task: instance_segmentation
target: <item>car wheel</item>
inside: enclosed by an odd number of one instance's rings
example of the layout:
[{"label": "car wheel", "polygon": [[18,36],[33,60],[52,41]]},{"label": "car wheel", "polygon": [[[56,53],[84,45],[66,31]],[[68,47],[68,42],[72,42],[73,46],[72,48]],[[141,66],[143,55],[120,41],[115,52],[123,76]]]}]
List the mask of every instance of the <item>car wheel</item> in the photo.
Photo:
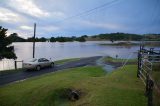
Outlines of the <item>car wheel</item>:
[{"label": "car wheel", "polygon": [[54,67],[54,63],[51,63],[51,67]]},{"label": "car wheel", "polygon": [[39,66],[37,66],[36,69],[38,71],[42,68]]}]

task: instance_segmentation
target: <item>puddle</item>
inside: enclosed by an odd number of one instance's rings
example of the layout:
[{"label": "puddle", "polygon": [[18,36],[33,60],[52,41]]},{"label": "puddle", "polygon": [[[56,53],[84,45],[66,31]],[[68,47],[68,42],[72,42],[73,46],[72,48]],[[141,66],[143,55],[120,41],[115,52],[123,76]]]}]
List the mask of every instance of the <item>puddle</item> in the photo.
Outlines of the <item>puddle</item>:
[{"label": "puddle", "polygon": [[115,68],[115,67],[111,65],[104,63],[103,59],[106,57],[104,57],[100,58],[100,59],[96,61],[96,63],[98,66],[102,66],[105,71],[107,72],[111,72],[116,69]]}]

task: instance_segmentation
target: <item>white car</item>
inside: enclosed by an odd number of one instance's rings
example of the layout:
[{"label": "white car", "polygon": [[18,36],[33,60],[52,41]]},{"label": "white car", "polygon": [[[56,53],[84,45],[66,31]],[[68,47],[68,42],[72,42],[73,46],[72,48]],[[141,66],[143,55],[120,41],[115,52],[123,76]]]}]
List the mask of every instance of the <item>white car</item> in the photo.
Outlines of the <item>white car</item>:
[{"label": "white car", "polygon": [[26,62],[25,60],[23,63],[23,68],[28,69],[33,69],[40,70],[41,68],[51,66],[49,67],[54,67],[54,62],[45,58],[37,58],[39,59],[34,58]]}]

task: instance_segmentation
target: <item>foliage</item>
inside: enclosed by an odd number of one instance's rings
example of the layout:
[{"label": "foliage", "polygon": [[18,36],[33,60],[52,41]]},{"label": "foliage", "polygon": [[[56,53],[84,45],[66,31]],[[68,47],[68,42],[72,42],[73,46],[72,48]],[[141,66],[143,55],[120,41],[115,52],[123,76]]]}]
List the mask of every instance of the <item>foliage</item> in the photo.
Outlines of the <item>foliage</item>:
[{"label": "foliage", "polygon": [[[98,40],[96,41],[103,40],[110,40],[112,42],[119,40],[128,41],[138,41],[142,40],[151,41],[149,40],[154,41],[159,41],[160,39],[160,34],[146,34],[142,35],[136,34],[122,33],[119,32],[115,33],[109,33],[94,35],[91,36],[83,35],[79,37],[74,36],[70,37],[65,37],[61,36],[48,38],[43,37],[39,38],[37,37],[35,38],[35,42],[44,42],[48,41],[53,42],[70,42],[75,41],[84,42],[88,40]],[[19,37],[17,33],[14,33],[10,35],[10,40],[11,38],[12,42],[25,42],[25,41],[29,42],[33,42],[34,40],[33,36],[26,39]]]},{"label": "foliage", "polygon": [[12,33],[14,34],[9,34],[11,35],[7,38],[11,40],[11,42],[25,42],[27,40],[21,37],[19,37],[17,33]]},{"label": "foliage", "polygon": [[8,38],[10,37],[7,37],[6,32],[7,34],[7,29],[0,27],[0,59],[6,58],[11,59],[16,59],[16,56],[14,52],[14,47],[12,46],[9,45],[13,42]]},{"label": "foliage", "polygon": [[100,34],[93,37],[100,37],[98,38],[109,40],[113,42],[113,41],[122,40],[136,40],[134,41],[140,40],[144,37],[141,35],[134,34],[122,33],[116,32],[118,33],[114,33],[106,34],[108,33],[104,34]]},{"label": "foliage", "polygon": [[34,41],[34,37],[30,37],[25,40],[28,42],[35,42],[33,41],[38,42],[46,42],[47,40],[47,38],[43,37],[40,38],[36,37]]},{"label": "foliage", "polygon": [[70,42],[74,41],[85,42],[86,40],[84,39],[88,36],[84,35],[80,37],[71,36],[73,37],[52,37],[50,38],[50,42],[57,42],[55,41],[60,42]]},{"label": "foliage", "polygon": [[81,42],[85,42],[86,40],[85,41],[85,36],[82,36],[77,38],[74,40]]},{"label": "foliage", "polygon": [[153,40],[157,41],[155,40],[160,40],[160,34],[147,34],[141,35],[137,34],[123,33],[118,32],[116,33],[110,33],[100,34],[92,36],[90,36],[94,39],[98,39],[98,38],[112,41],[113,42],[119,40],[128,41],[131,40],[129,41],[134,41],[147,40],[145,41],[149,40],[148,41]]}]

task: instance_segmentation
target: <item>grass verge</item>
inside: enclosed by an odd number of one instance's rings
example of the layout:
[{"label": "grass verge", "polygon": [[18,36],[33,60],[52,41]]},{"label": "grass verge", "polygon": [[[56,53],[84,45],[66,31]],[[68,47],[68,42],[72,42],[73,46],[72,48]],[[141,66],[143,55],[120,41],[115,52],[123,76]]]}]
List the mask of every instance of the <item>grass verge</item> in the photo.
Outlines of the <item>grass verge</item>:
[{"label": "grass verge", "polygon": [[[142,80],[137,79],[136,74],[136,65],[127,65],[122,69],[118,69],[111,73],[107,74],[104,71],[101,67],[93,66],[91,66],[76,68],[69,69],[53,73],[46,74],[38,77],[31,78],[22,82],[10,84],[5,86],[0,87],[0,104],[3,106],[59,106],[146,106],[147,101],[144,95],[144,86],[141,81]],[[71,88],[76,89],[81,91],[82,93],[79,100],[73,102],[64,97],[63,96],[64,90],[67,88]]]},{"label": "grass verge", "polygon": [[122,64],[122,62],[125,62],[127,60],[127,63],[134,64],[132,63],[137,63],[137,59],[136,58],[134,59],[128,59],[129,60],[126,59],[117,58],[113,58],[109,56],[108,56],[104,58],[104,62],[111,63],[117,63]]}]

